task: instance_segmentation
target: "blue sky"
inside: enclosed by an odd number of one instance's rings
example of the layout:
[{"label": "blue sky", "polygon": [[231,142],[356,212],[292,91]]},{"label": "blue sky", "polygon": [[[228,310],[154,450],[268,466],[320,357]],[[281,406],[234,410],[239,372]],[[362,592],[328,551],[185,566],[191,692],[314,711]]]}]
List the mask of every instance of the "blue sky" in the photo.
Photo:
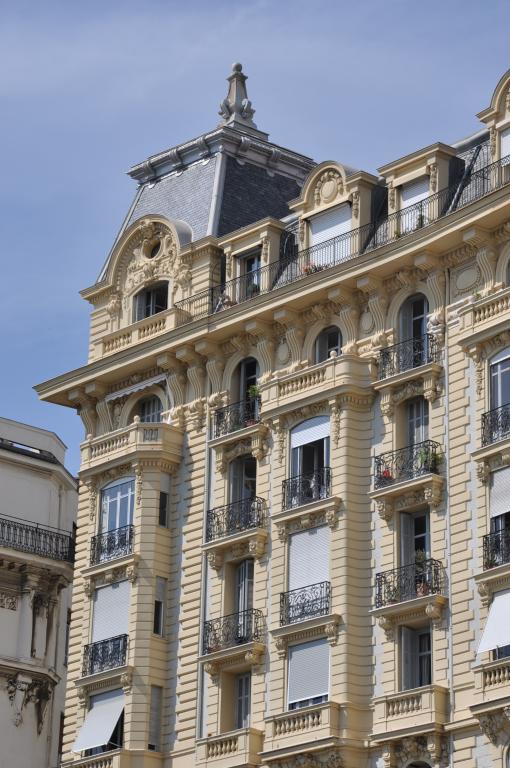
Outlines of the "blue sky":
[{"label": "blue sky", "polygon": [[183,2],[157,0],[15,1],[0,0],[0,146],[2,169],[0,192],[1,275],[0,284],[0,415],[57,431],[69,447],[68,466],[76,472],[83,429],[73,410],[40,403],[31,386],[86,362],[89,308],[77,292],[94,282],[135,192],[135,184],[123,172],[145,157],[215,127],[232,61],[242,61],[259,128],[268,131],[274,141],[321,160],[335,159],[370,171],[413,150],[439,140],[449,143],[479,129],[475,114],[487,105],[496,83],[510,65],[508,42],[510,3],[504,2],[381,0],[311,0]]}]

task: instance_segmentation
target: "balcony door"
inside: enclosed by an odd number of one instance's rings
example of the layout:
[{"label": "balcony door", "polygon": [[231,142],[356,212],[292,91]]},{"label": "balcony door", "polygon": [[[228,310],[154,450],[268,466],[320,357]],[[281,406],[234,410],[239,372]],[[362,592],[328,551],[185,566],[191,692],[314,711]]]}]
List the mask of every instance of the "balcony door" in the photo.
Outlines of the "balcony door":
[{"label": "balcony door", "polygon": [[329,467],[329,416],[319,416],[303,422],[293,429],[291,433],[291,456],[289,498],[292,507],[308,503],[326,497],[329,493],[328,479],[325,468]]},{"label": "balcony door", "polygon": [[235,585],[236,595],[236,611],[239,615],[238,624],[238,636],[237,640],[239,643],[248,642],[251,638],[251,627],[252,619],[251,612],[253,608],[253,586],[254,568],[252,559],[247,559],[238,564],[236,571],[236,581]]},{"label": "balcony door", "polygon": [[242,278],[240,289],[240,300],[250,299],[260,293],[260,276],[261,260],[260,251],[245,256],[240,259],[240,270]]},{"label": "balcony door", "polygon": [[239,401],[246,401],[250,399],[250,387],[257,385],[258,371],[258,362],[253,358],[247,358],[241,362],[239,366]]},{"label": "balcony door", "polygon": [[407,439],[408,446],[414,446],[428,439],[428,402],[421,397],[408,401],[407,406],[407,428],[408,432]]},{"label": "balcony door", "polygon": [[402,307],[400,315],[400,325],[401,341],[412,339],[423,339],[427,331],[428,307],[428,302],[425,296],[420,293],[406,300]]},{"label": "balcony door", "polygon": [[401,566],[405,566],[416,562],[416,552],[423,552],[428,559],[430,556],[430,546],[429,515],[427,511],[423,511],[412,514],[410,513],[401,513],[400,538],[400,542]]},{"label": "balcony door", "polygon": [[256,497],[256,477],[257,461],[251,456],[242,456],[232,462],[230,466],[230,503],[239,501],[252,500]]},{"label": "balcony door", "polygon": [[510,348],[504,350],[491,361],[490,372],[490,411],[510,403]]},{"label": "balcony door", "polygon": [[103,488],[101,492],[101,506],[100,529],[102,533],[119,529],[132,524],[133,518],[134,492],[134,478],[122,478],[111,483]]}]

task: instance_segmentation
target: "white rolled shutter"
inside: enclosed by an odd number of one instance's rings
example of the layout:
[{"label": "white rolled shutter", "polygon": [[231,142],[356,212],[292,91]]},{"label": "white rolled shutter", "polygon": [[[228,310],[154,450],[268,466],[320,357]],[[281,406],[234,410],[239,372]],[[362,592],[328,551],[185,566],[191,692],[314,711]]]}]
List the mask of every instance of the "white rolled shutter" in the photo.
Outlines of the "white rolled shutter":
[{"label": "white rolled shutter", "polygon": [[510,467],[498,470],[492,473],[489,499],[490,513],[491,518],[510,512]]},{"label": "white rolled shutter", "polygon": [[289,590],[299,589],[314,584],[330,580],[329,568],[330,550],[330,528],[326,526],[322,526],[292,534],[289,538]]},{"label": "white rolled shutter", "polygon": [[351,208],[350,204],[344,204],[315,215],[310,220],[310,246],[316,245],[348,232],[352,229],[351,216]]},{"label": "white rolled shutter", "polygon": [[402,184],[401,193],[401,206],[402,208],[410,206],[417,203],[429,196],[429,176],[425,176],[403,185]]},{"label": "white rolled shutter", "polygon": [[84,750],[100,747],[108,743],[124,707],[124,693],[121,689],[90,696],[90,708],[76,740],[72,748],[72,752],[80,752]]},{"label": "white rolled shutter", "polygon": [[308,699],[329,695],[329,680],[330,648],[327,639],[319,639],[311,642],[289,647],[288,674],[288,704]]},{"label": "white rolled shutter", "polygon": [[504,164],[510,164],[510,127],[500,132],[500,155],[501,159],[508,158]]},{"label": "white rolled shutter", "polygon": [[293,449],[330,436],[330,425],[329,416],[318,416],[300,423],[291,432],[291,448]]},{"label": "white rolled shutter", "polygon": [[480,643],[477,650],[477,654],[510,645],[510,622],[508,618],[510,614],[510,589],[495,593]]},{"label": "white rolled shutter", "polygon": [[96,589],[94,595],[92,638],[92,642],[96,642],[124,634],[128,634],[129,616],[130,582],[127,580]]}]

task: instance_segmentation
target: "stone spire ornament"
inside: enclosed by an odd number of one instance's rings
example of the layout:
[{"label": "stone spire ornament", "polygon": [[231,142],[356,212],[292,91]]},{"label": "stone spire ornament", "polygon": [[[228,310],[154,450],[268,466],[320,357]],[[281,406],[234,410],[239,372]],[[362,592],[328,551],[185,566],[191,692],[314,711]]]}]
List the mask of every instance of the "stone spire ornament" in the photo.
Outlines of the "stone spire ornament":
[{"label": "stone spire ornament", "polygon": [[232,72],[227,79],[229,86],[227,96],[220,105],[220,109],[219,114],[223,119],[220,125],[231,125],[240,127],[249,128],[257,130],[257,127],[252,118],[255,112],[247,95],[246,84],[247,76],[242,73],[242,64],[235,62],[232,66]]}]

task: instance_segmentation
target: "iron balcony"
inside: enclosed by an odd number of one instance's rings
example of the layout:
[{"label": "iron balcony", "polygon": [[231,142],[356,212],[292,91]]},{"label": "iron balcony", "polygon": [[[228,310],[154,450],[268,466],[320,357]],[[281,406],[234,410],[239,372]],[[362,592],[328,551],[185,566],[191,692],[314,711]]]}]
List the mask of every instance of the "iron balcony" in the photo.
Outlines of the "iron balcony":
[{"label": "iron balcony", "polygon": [[251,529],[263,527],[265,523],[265,518],[262,498],[254,497],[256,498],[239,500],[226,505],[218,507],[208,510],[207,514],[206,529],[206,541],[209,542],[227,536]]},{"label": "iron balcony", "polygon": [[128,635],[124,634],[86,645],[84,651],[82,673],[83,677],[123,666],[127,663],[126,662],[127,655]]},{"label": "iron balcony", "polygon": [[280,596],[280,625],[283,626],[319,616],[329,615],[331,606],[331,586],[329,581],[325,581],[301,588],[282,593]]},{"label": "iron balcony", "polygon": [[439,444],[431,440],[427,440],[395,451],[383,453],[375,458],[375,475],[374,486],[376,490],[395,483],[416,478],[428,473],[437,474],[443,457]]},{"label": "iron balcony", "polygon": [[256,641],[262,641],[264,624],[262,611],[255,609],[249,609],[244,611],[233,613],[223,617],[206,621],[204,625],[202,646],[204,655],[230,648],[246,643]]},{"label": "iron balcony", "polygon": [[510,529],[506,529],[483,536],[483,560],[484,570],[496,567],[510,562]]},{"label": "iron balcony", "polygon": [[413,563],[385,572],[376,574],[376,608],[379,608],[428,595],[442,594],[442,566],[440,562],[431,558],[422,561]]},{"label": "iron balcony", "polygon": [[330,498],[331,494],[331,467],[324,467],[314,472],[296,476],[287,479],[283,481],[283,509],[290,509],[322,499]]},{"label": "iron balcony", "polygon": [[510,404],[506,404],[495,409],[488,411],[482,415],[482,446],[486,446],[509,437],[510,435]]},{"label": "iron balcony", "polygon": [[223,436],[260,422],[260,398],[248,398],[242,401],[217,409],[214,415],[214,438]]},{"label": "iron balcony", "polygon": [[47,558],[74,563],[75,543],[72,535],[59,529],[35,524],[19,519],[2,516],[0,520],[0,546],[6,547]]},{"label": "iron balcony", "polygon": [[112,560],[129,554],[133,551],[134,529],[134,525],[128,525],[116,529],[100,533],[92,537],[90,544],[90,565],[93,565]]},{"label": "iron balcony", "polygon": [[420,337],[408,339],[404,341],[388,347],[381,349],[379,355],[379,378],[384,379],[392,376],[432,362],[438,363],[440,355],[437,340],[432,334],[426,334]]}]

